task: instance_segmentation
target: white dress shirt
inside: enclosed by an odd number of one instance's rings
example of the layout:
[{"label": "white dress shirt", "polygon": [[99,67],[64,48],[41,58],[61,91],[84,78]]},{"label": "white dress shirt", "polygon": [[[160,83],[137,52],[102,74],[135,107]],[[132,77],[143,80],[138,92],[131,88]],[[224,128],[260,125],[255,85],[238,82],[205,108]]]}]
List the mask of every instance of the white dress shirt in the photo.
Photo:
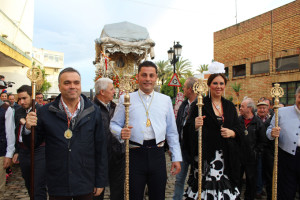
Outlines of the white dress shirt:
[{"label": "white dress shirt", "polygon": [[[154,93],[153,90],[149,95],[145,93],[139,89],[138,91],[141,98],[146,108],[145,107],[145,116],[146,114],[146,109],[148,110],[148,109],[150,110],[149,106],[151,106],[151,101],[153,97]],[[147,127],[146,128],[144,132],[144,140],[150,140],[155,139],[155,134],[151,123],[151,126]]]},{"label": "white dress shirt", "polygon": [[13,109],[10,107],[9,106],[5,114],[5,126],[6,132],[7,146],[6,153],[5,157],[12,158],[15,150],[15,132],[14,134],[15,127],[14,116]]},{"label": "white dress shirt", "polygon": [[[138,92],[139,91],[128,94],[130,95],[129,118],[129,125],[134,127],[131,130],[131,134],[130,141],[135,142],[142,145],[144,141],[149,139],[153,137],[151,133],[154,133],[154,139],[156,140],[156,144],[160,143],[166,139],[169,145],[170,150],[172,154],[172,162],[178,161],[182,161],[181,151],[179,141],[174,112],[173,109],[170,97],[167,96],[160,93],[152,92],[153,98],[151,105],[149,109],[149,118],[151,122],[151,126],[149,127],[146,126],[147,118],[145,109]],[[119,100],[119,104],[116,108],[114,115],[110,123],[110,129],[113,135],[121,141],[119,142],[124,142],[121,138],[121,131],[124,126],[125,122],[125,108],[123,104],[124,102],[124,95],[122,95]],[[146,101],[146,96],[140,94],[143,99],[146,107],[147,105]],[[150,106],[151,95],[148,100]]]}]

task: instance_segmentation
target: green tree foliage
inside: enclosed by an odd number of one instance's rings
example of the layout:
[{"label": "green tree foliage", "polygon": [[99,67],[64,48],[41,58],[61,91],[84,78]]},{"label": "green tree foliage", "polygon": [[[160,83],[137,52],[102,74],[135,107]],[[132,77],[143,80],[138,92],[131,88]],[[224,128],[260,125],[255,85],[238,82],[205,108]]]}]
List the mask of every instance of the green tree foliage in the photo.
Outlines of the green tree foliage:
[{"label": "green tree foliage", "polygon": [[[183,78],[185,79],[193,75],[192,70],[191,72],[192,65],[191,67],[191,62],[187,59],[183,59],[182,56],[176,64],[176,68],[175,66],[176,71],[176,75],[177,73],[179,79]],[[173,66],[170,65],[171,70],[169,72],[168,77],[172,77],[173,73]]]},{"label": "green tree foliage", "polygon": [[237,96],[239,96],[239,93],[242,88],[241,87],[241,83],[233,82],[235,83],[231,84],[232,89],[233,89]]},{"label": "green tree foliage", "polygon": [[204,73],[203,72],[208,70],[208,64],[203,64],[199,66],[198,65],[198,69],[196,71],[200,73]]},{"label": "green tree foliage", "polygon": [[[172,98],[173,100],[174,96],[174,90],[173,88],[175,87],[171,86],[168,86],[169,81],[170,83],[171,78],[170,76],[162,86],[160,91],[161,93],[166,95]],[[182,86],[181,88],[180,86],[180,92],[183,92],[182,88],[184,84],[186,79],[184,78],[180,78],[180,82]],[[177,93],[177,86],[176,88],[176,95]]]},{"label": "green tree foliage", "polygon": [[170,71],[171,67],[170,69],[169,61],[165,61],[162,60],[158,61],[157,60],[156,64],[158,68],[158,78],[161,83],[161,85],[163,85],[165,81],[168,77],[168,75]]},{"label": "green tree foliage", "polygon": [[228,100],[232,102],[233,102],[233,96],[229,96],[228,98],[227,96],[227,100]]}]

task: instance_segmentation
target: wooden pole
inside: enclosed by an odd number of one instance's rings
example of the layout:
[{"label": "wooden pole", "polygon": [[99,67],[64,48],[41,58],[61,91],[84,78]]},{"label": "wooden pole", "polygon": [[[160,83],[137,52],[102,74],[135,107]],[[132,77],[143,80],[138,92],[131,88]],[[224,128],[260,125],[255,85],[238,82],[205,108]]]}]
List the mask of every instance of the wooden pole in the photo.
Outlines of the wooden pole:
[{"label": "wooden pole", "polygon": [[[129,139],[126,139],[125,142],[125,200],[129,200]],[[127,90],[126,93],[124,97],[125,115],[125,128],[128,128],[129,124],[129,106],[131,105],[130,102],[130,96]]]},{"label": "wooden pole", "polygon": [[[272,188],[272,200],[277,200],[277,188],[278,170],[278,137],[276,137],[275,140],[274,159],[273,173]],[[275,120],[275,127],[278,127],[278,117],[279,101],[279,97],[282,97],[284,93],[283,89],[280,86],[279,88],[280,84],[276,83],[272,89],[271,90],[271,94],[273,98],[275,98],[274,104]]]},{"label": "wooden pole", "polygon": [[[198,130],[198,200],[201,200],[202,184],[202,126],[200,126]],[[202,116],[202,108],[204,104],[203,103],[203,97],[202,95],[208,91],[208,87],[206,83],[205,82],[204,83],[202,78],[201,78],[194,84],[193,88],[194,92],[198,95],[197,100],[198,112],[198,116]]]},{"label": "wooden pole", "polygon": [[[42,71],[38,68],[34,66],[27,71],[27,76],[30,80],[32,85],[32,111],[35,112],[35,102],[36,86],[37,82],[42,80]],[[30,180],[30,199],[33,200],[34,200],[34,156],[35,138],[35,127],[31,127],[31,138],[30,151],[31,158],[30,175],[31,179]]]},{"label": "wooden pole", "polygon": [[[31,166],[30,174],[31,178],[30,181],[30,199],[33,200],[34,200],[34,155],[35,137],[35,127],[31,127],[31,148],[30,146],[31,154],[31,163],[30,168]],[[32,111],[35,112],[35,97],[36,83],[34,80],[32,83]]]},{"label": "wooden pole", "polygon": [[[124,99],[124,103],[123,104],[125,107],[125,123],[124,128],[128,128],[129,124],[129,108],[131,104],[130,103],[130,97],[129,92],[133,91],[133,82],[130,77],[130,75],[124,75],[121,80],[120,83],[120,89],[121,91],[125,91]],[[124,190],[125,200],[129,200],[129,139],[126,139],[125,142],[125,177]]]}]

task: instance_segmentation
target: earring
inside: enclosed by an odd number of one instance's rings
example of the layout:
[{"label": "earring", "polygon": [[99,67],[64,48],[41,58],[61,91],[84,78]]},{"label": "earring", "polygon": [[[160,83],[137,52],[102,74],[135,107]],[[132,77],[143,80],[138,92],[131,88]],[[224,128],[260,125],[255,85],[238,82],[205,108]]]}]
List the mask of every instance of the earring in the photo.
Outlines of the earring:
[{"label": "earring", "polygon": [[226,99],[225,94],[226,89],[224,87],[224,99],[225,97]]},{"label": "earring", "polygon": [[210,99],[210,87],[208,90],[209,96]]}]

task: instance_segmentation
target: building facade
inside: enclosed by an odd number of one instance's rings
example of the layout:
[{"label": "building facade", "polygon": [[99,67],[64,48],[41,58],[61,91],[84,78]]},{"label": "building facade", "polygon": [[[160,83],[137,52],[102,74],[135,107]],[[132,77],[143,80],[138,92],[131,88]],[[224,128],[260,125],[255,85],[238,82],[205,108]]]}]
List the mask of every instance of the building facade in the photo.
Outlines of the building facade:
[{"label": "building facade", "polygon": [[300,59],[299,55],[300,51],[300,0],[297,0],[290,3],[260,15],[248,20],[214,33],[214,59],[225,64],[227,76],[229,81],[226,88],[226,97],[230,99],[231,95],[236,103],[237,99],[231,85],[234,83],[241,84],[242,88],[240,92],[240,102],[244,96],[252,97],[256,102],[260,97],[272,98],[270,92],[274,83],[279,83],[284,90],[285,95],[279,100],[287,105],[292,105],[295,101],[294,95],[296,90],[300,85]]},{"label": "building facade", "polygon": [[34,12],[34,0],[1,0],[0,9],[0,74],[5,76],[5,81],[10,81],[16,83],[11,87],[7,88],[7,91],[15,94],[17,89],[24,84],[30,84],[29,80],[26,76],[27,71],[32,64],[32,44],[33,34]]},{"label": "building facade", "polygon": [[61,70],[64,66],[64,53],[55,51],[47,50],[46,50],[42,48],[35,48],[34,46],[33,51],[33,58],[36,63],[37,66],[39,66],[45,70],[46,77],[47,81],[51,84],[51,88],[44,94],[44,98],[48,98],[52,96],[53,95],[57,95],[60,93],[58,87],[58,76]]}]

